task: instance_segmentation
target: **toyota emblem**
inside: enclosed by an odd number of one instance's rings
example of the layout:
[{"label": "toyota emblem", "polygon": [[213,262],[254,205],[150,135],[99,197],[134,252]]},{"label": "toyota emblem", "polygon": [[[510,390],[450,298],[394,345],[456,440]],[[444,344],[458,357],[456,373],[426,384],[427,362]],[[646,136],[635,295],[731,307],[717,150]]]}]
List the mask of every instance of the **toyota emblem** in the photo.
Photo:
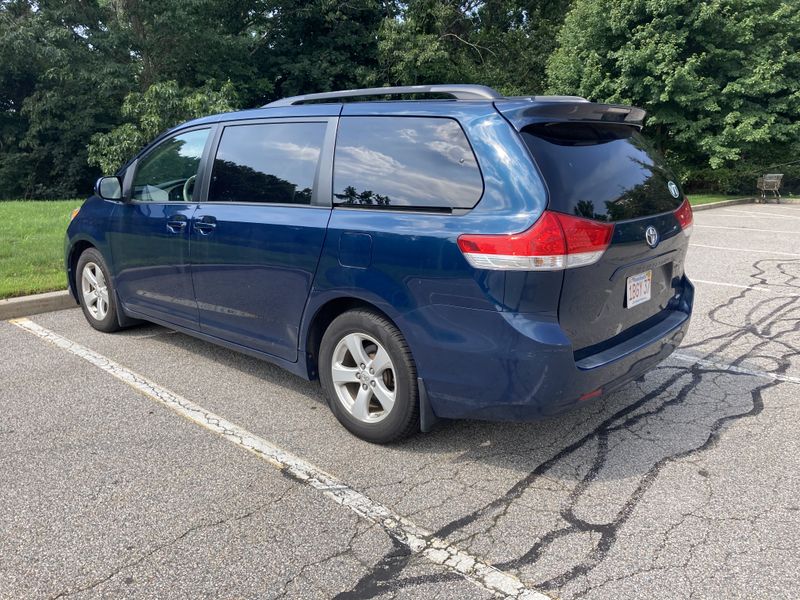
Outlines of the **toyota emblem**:
[{"label": "toyota emblem", "polygon": [[670,193],[673,197],[677,199],[679,197],[680,193],[678,188],[674,181],[668,181],[667,186]]},{"label": "toyota emblem", "polygon": [[649,225],[645,231],[645,238],[647,243],[651,248],[655,248],[658,244],[659,240],[659,236],[658,232],[655,227]]}]

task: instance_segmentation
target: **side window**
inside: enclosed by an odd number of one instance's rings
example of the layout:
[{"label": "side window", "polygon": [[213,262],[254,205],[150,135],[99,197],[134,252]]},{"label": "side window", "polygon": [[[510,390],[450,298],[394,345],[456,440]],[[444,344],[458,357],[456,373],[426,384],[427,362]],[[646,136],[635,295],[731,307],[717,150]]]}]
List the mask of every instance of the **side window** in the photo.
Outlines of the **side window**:
[{"label": "side window", "polygon": [[132,199],[140,201],[164,202],[173,201],[192,201],[195,187],[195,182],[204,148],[210,129],[201,129],[181,134],[164,141],[142,159],[137,168],[133,182]]},{"label": "side window", "polygon": [[334,204],[370,208],[428,208],[439,209],[472,208],[482,196],[483,182],[475,156],[462,129],[455,120],[443,118],[391,117],[343,117],[339,124],[334,163]]},{"label": "side window", "polygon": [[208,200],[212,202],[236,202],[310,204],[314,180],[327,125],[326,123],[270,123],[262,124],[228,126],[224,129],[214,163]]}]

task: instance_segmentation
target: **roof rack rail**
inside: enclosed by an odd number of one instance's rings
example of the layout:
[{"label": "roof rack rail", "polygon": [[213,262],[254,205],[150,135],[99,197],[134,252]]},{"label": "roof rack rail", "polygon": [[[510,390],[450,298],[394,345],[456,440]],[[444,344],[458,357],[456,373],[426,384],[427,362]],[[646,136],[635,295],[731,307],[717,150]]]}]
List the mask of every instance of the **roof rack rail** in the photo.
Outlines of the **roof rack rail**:
[{"label": "roof rack rail", "polygon": [[356,97],[421,94],[445,94],[460,100],[494,100],[504,97],[495,90],[487,86],[466,84],[456,84],[452,85],[423,85],[369,88],[307,94],[279,99],[263,106],[264,107],[277,107],[290,106],[318,100],[333,100]]}]

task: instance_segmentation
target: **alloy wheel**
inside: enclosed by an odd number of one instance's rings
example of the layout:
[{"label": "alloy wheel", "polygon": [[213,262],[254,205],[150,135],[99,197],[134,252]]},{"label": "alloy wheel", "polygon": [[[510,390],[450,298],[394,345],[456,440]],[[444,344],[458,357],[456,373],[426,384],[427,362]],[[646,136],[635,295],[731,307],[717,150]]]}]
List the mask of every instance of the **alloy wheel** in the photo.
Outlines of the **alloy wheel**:
[{"label": "alloy wheel", "polygon": [[98,265],[93,262],[88,262],[84,265],[81,277],[81,284],[83,300],[91,316],[98,321],[102,321],[108,313],[109,307],[109,294],[104,274]]},{"label": "alloy wheel", "polygon": [[334,350],[331,362],[332,379],[339,402],[356,419],[365,423],[376,423],[386,418],[393,408],[396,397],[396,385],[394,365],[387,351],[377,340],[365,334],[356,332],[347,335],[339,341]]}]

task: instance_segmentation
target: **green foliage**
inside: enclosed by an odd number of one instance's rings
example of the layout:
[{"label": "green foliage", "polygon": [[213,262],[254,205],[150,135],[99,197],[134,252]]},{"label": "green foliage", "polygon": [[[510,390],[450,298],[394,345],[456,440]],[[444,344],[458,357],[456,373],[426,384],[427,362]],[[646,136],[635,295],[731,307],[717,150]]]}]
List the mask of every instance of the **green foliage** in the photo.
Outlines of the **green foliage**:
[{"label": "green foliage", "polygon": [[377,33],[383,19],[394,14],[395,1],[354,0],[344,3],[333,0],[89,0],[67,3],[57,0],[0,0],[0,197],[48,198],[88,192],[101,167],[107,172],[116,168],[161,130],[194,116],[259,104],[284,95],[363,85],[377,69]]},{"label": "green foliage", "polygon": [[560,25],[562,16],[568,5],[568,0],[552,0],[535,3],[507,0],[480,2],[472,0],[411,0],[399,18],[385,20],[380,31],[378,46],[381,60],[380,83],[403,84],[417,84],[451,82],[480,83],[492,86],[509,95],[539,93],[544,89],[546,60],[554,46],[554,32]]},{"label": "green foliage", "polygon": [[[255,106],[288,95],[372,85],[473,82],[490,85],[509,95],[551,92],[580,94],[595,100],[638,104],[649,110],[648,132],[693,188],[750,192],[756,175],[772,165],[799,160],[800,145],[800,3],[794,0],[537,0],[215,0],[0,0],[0,197],[51,198],[87,193],[101,169],[111,172],[160,131],[188,118],[232,108]],[[786,183],[800,186],[800,176],[788,166]]]},{"label": "green foliage", "polygon": [[189,119],[206,115],[234,110],[236,106],[236,96],[232,85],[229,81],[217,89],[205,87],[199,89],[187,88],[180,88],[175,81],[152,84],[144,93],[132,92],[125,99],[122,105],[122,114],[128,121],[106,133],[99,133],[92,136],[88,149],[88,159],[91,164],[99,166],[104,173],[112,174],[145,145],[161,132]]},{"label": "green foliage", "polygon": [[69,3],[64,7],[59,3],[44,2],[39,5],[20,0],[0,3],[0,197],[41,197],[74,196],[81,182],[91,178],[91,170],[86,161],[86,141],[91,134],[108,126],[128,88],[126,67],[109,60],[106,34],[102,29],[100,9],[91,3]]},{"label": "green foliage", "polygon": [[372,77],[377,67],[377,54],[376,35],[383,19],[395,14],[395,2],[388,0],[351,0],[344,2],[337,0],[266,0],[253,22],[252,31],[256,41],[252,51],[253,60],[264,78],[270,85],[265,99],[270,99],[312,92],[361,87]]},{"label": "green foliage", "polygon": [[234,80],[243,82],[257,78],[257,72],[250,58],[252,42],[250,28],[258,11],[263,10],[263,2],[256,0],[106,0],[108,25],[116,40],[116,46],[132,57],[139,89],[145,91],[151,84],[175,80],[180,87],[200,87],[210,81]]},{"label": "green foliage", "polygon": [[705,0],[693,3],[680,0],[575,0],[559,35],[559,46],[548,62],[550,92],[582,95],[597,101],[637,104],[648,109],[647,130],[688,181],[698,187],[715,186],[729,192],[752,185],[747,182],[772,164],[790,161],[800,154],[800,3],[777,0]]}]

